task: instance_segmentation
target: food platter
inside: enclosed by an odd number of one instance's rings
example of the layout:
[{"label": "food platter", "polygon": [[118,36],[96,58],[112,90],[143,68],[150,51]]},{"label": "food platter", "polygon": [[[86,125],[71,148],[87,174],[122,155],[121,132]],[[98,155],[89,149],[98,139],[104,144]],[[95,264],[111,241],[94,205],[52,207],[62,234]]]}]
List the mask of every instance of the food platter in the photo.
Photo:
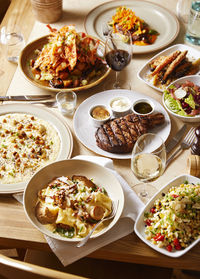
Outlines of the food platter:
[{"label": "food platter", "polygon": [[43,225],[38,221],[35,215],[35,208],[37,201],[37,195],[38,191],[44,188],[47,183],[56,177],[65,176],[72,176],[73,174],[82,175],[94,180],[95,184],[96,184],[100,187],[104,187],[112,201],[119,200],[117,211],[115,216],[112,220],[104,229],[100,231],[96,234],[91,236],[93,238],[100,236],[105,233],[113,227],[119,219],[123,210],[124,206],[124,194],[121,185],[112,172],[106,168],[99,165],[95,163],[83,160],[75,159],[71,159],[69,160],[64,160],[60,161],[50,164],[35,174],[30,181],[27,186],[25,190],[24,197],[24,208],[27,215],[32,224],[43,233],[51,237],[61,240],[70,242],[79,241],[82,239],[78,238],[69,238],[63,237],[50,231]]},{"label": "food platter", "polygon": [[122,5],[132,9],[138,17],[139,17],[149,24],[151,28],[157,30],[160,34],[157,39],[152,45],[140,46],[133,45],[133,53],[147,53],[158,50],[166,46],[172,42],[177,36],[180,28],[179,23],[175,15],[166,9],[156,4],[150,2],[134,0],[134,1],[125,0],[124,2],[116,1],[108,2],[98,6],[91,11],[90,11],[85,20],[85,29],[88,34],[93,36],[98,37],[103,40],[105,39],[102,32],[102,27],[104,23],[109,21],[115,13],[117,7],[122,6]]},{"label": "food platter", "polygon": [[196,184],[200,183],[200,179],[196,177],[186,174],[184,174],[177,177],[170,181],[160,189],[158,193],[156,193],[148,203],[142,210],[138,216],[136,221],[135,224],[134,229],[139,238],[145,243],[152,248],[158,252],[159,252],[167,256],[175,258],[179,257],[185,254],[186,253],[199,242],[199,238],[195,240],[184,249],[182,250],[176,250],[171,252],[167,251],[168,250],[164,248],[160,248],[156,245],[155,245],[145,238],[145,234],[144,231],[145,231],[144,214],[145,212],[149,212],[153,205],[155,200],[161,198],[162,194],[163,193],[167,193],[169,189],[173,186],[176,187],[185,182],[186,181],[188,181],[188,183],[192,183]]},{"label": "food platter", "polygon": [[[22,51],[19,58],[19,68],[25,79],[33,85],[42,89],[43,89],[55,92],[61,91],[65,91],[65,92],[73,90],[74,91],[78,91],[90,88],[94,86],[95,86],[101,82],[107,77],[111,70],[110,68],[105,66],[105,71],[99,76],[92,79],[91,82],[86,85],[77,87],[63,88],[54,88],[49,85],[48,85],[36,80],[34,77],[30,67],[30,60],[36,58],[36,53],[34,52],[38,49],[42,49],[42,47],[48,43],[48,35],[46,35],[35,40],[26,45],[24,49]],[[104,45],[102,41],[100,44],[99,51],[100,51],[99,55],[103,55],[103,51]]]},{"label": "food platter", "polygon": [[171,128],[171,124],[170,119],[167,113],[160,103],[159,103],[152,98],[148,97],[145,95],[135,91],[120,89],[115,90],[110,90],[101,92],[90,97],[83,102],[81,104],[77,109],[74,118],[73,122],[75,134],[79,141],[89,149],[98,154],[107,157],[117,159],[131,159],[131,153],[125,154],[119,154],[107,152],[101,149],[96,145],[95,134],[96,129],[89,120],[89,109],[96,104],[104,105],[108,106],[111,99],[118,96],[123,96],[129,98],[132,102],[142,98],[148,99],[153,102],[155,108],[154,112],[162,112],[165,118],[165,122],[162,126],[158,126],[150,131],[156,133],[163,138],[164,141],[166,141],[170,133]]},{"label": "food platter", "polygon": [[139,70],[137,75],[140,80],[141,80],[148,85],[158,91],[163,92],[163,89],[161,89],[158,87],[153,85],[152,81],[148,78],[149,74],[151,73],[149,65],[153,60],[161,56],[167,56],[172,53],[176,51],[180,51],[182,52],[186,50],[188,51],[187,56],[190,61],[194,61],[200,58],[200,52],[196,49],[187,45],[179,44],[176,45],[174,45],[164,50],[157,54],[144,64],[144,66]]},{"label": "food platter", "polygon": [[[58,153],[57,158],[56,160],[60,160],[70,158],[71,156],[72,151],[73,147],[73,140],[71,132],[68,126],[67,125],[61,118],[51,111],[47,109],[27,104],[7,104],[1,106],[0,116],[5,115],[3,114],[22,113],[29,114],[38,117],[38,118],[46,121],[50,123],[57,133],[60,139],[60,149]],[[24,181],[24,182],[4,184],[0,184],[0,193],[6,194],[9,193],[14,193],[18,192],[23,191],[28,181]]]}]

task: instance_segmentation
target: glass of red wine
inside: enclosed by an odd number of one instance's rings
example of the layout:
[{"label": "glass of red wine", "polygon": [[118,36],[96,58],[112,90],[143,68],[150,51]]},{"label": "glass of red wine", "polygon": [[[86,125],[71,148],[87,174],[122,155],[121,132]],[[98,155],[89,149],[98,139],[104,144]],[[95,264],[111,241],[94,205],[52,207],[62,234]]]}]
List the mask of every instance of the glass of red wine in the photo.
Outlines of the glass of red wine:
[{"label": "glass of red wine", "polygon": [[105,58],[108,65],[111,69],[115,71],[115,81],[113,85],[114,90],[115,89],[120,88],[130,89],[130,84],[122,82],[120,83],[118,76],[121,71],[130,63],[132,56],[132,38],[129,32],[125,35],[109,30],[108,34],[106,35],[105,50]]}]

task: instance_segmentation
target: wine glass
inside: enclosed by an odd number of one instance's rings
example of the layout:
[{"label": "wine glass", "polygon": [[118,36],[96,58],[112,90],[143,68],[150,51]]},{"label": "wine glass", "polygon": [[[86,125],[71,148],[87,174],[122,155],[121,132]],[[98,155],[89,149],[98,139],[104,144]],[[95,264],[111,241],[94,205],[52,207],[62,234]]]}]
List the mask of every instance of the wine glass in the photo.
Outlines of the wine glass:
[{"label": "wine glass", "polygon": [[[105,50],[105,58],[107,63],[111,69],[115,71],[115,81],[113,85],[113,89],[123,88],[126,89],[130,89],[130,84],[120,83],[118,76],[120,71],[121,71],[130,63],[132,56],[132,38],[130,33],[128,31],[125,36],[119,33],[115,33],[113,30],[109,30],[106,35]],[[109,81],[109,88],[111,87]]]},{"label": "wine glass", "polygon": [[154,181],[160,177],[163,173],[165,168],[166,160],[166,152],[165,145],[161,137],[156,134],[150,133],[146,133],[138,138],[135,144],[132,152],[131,161],[131,169],[139,181],[143,182],[132,186],[132,187],[138,195],[145,204],[157,191],[157,189],[149,183]]}]

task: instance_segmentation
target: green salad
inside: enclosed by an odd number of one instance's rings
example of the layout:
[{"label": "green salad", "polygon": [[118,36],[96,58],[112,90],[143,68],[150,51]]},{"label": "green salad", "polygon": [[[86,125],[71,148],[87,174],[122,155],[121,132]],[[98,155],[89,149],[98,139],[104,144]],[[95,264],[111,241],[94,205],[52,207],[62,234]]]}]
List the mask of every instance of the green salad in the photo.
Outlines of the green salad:
[{"label": "green salad", "polygon": [[200,86],[196,85],[189,81],[184,82],[186,83],[181,84],[177,84],[169,86],[167,90],[164,93],[164,100],[165,104],[169,110],[181,116],[192,117],[198,115],[200,115]]}]

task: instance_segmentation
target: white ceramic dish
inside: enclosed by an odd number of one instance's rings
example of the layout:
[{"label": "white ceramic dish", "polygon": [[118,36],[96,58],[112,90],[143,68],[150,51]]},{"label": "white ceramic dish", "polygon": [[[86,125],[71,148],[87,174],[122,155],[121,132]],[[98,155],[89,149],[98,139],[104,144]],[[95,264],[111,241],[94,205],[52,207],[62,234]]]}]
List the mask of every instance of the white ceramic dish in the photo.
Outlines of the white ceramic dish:
[{"label": "white ceramic dish", "polygon": [[133,53],[146,53],[158,50],[166,46],[172,42],[177,36],[180,28],[179,23],[176,17],[171,12],[164,8],[156,4],[150,2],[144,1],[132,0],[134,1],[126,0],[122,1],[113,1],[104,3],[98,6],[91,11],[87,16],[85,20],[85,28],[87,33],[93,36],[98,37],[103,40],[106,38],[103,35],[102,28],[103,24],[109,21],[116,12],[116,8],[123,5],[133,10],[135,14],[149,24],[151,28],[157,30],[160,34],[154,44],[145,46],[137,46],[133,45]]},{"label": "white ceramic dish", "polygon": [[94,163],[88,161],[75,159],[67,160],[60,161],[50,164],[39,171],[35,174],[29,182],[25,189],[24,196],[24,207],[26,214],[33,225],[39,230],[43,233],[53,238],[69,242],[80,241],[80,238],[72,238],[72,239],[63,237],[50,231],[43,225],[38,221],[35,215],[35,208],[37,201],[37,195],[38,191],[45,187],[53,178],[61,176],[71,176],[75,174],[79,175],[83,175],[94,180],[94,183],[100,186],[105,188],[109,196],[113,200],[119,200],[117,212],[115,216],[109,224],[103,230],[92,236],[94,238],[99,236],[105,233],[114,226],[120,217],[123,210],[124,204],[124,194],[121,185],[115,177],[113,173],[106,168]]},{"label": "white ceramic dish", "polygon": [[178,186],[182,183],[187,180],[190,183],[200,183],[200,179],[196,177],[187,174],[183,174],[173,179],[160,189],[158,193],[153,196],[152,198],[143,209],[138,216],[136,221],[135,224],[134,229],[139,238],[152,248],[157,251],[167,256],[176,258],[181,256],[185,254],[186,253],[200,241],[200,239],[198,239],[194,241],[187,247],[183,250],[178,250],[170,252],[168,251],[164,248],[160,248],[157,246],[153,244],[148,240],[145,237],[145,232],[144,234],[145,229],[144,216],[144,212],[149,212],[150,208],[153,206],[154,202],[162,196],[162,193],[167,193],[169,189],[173,186]]},{"label": "white ceramic dish", "polygon": [[[153,113],[154,111],[154,104],[151,100],[144,98],[143,99],[139,99],[134,102],[132,106],[132,110],[135,114],[142,115],[148,115]],[[151,111],[147,113],[141,113],[134,109],[137,109],[134,107],[138,104],[141,104],[139,103],[144,103],[148,104],[151,108]]]},{"label": "white ceramic dish", "polygon": [[107,152],[101,149],[96,145],[95,134],[96,128],[91,125],[88,118],[88,111],[90,107],[96,104],[104,104],[108,106],[111,99],[117,96],[128,97],[132,103],[138,99],[144,98],[151,100],[154,104],[154,112],[162,112],[165,118],[165,124],[156,127],[150,131],[156,133],[165,141],[166,141],[170,133],[171,127],[171,123],[168,114],[160,103],[153,99],[135,91],[120,89],[115,90],[110,90],[101,92],[90,97],[80,104],[75,113],[73,121],[74,130],[75,134],[79,141],[89,149],[100,155],[107,157],[118,159],[131,159],[131,153],[125,154],[118,154]]},{"label": "white ceramic dish", "polygon": [[[166,105],[164,100],[165,92],[162,97],[162,101],[165,108],[170,114],[185,122],[193,123],[195,122],[199,122],[200,124],[200,115],[197,115],[193,117],[187,117],[179,115],[171,111]],[[193,75],[189,76],[183,77],[179,79],[170,84],[181,84],[186,82],[187,80],[192,82],[197,85],[200,86],[200,76],[198,75]]]},{"label": "white ceramic dish", "polygon": [[130,100],[127,97],[117,96],[113,98],[112,98],[109,103],[109,106],[112,112],[114,117],[120,117],[125,115],[131,112],[131,108],[132,104]]},{"label": "white ceramic dish", "polygon": [[[66,159],[71,157],[71,155],[73,147],[73,140],[70,129],[69,128],[66,123],[63,122],[60,117],[59,118],[56,114],[49,110],[45,108],[32,105],[28,104],[23,104],[19,103],[21,104],[11,104],[1,105],[0,114],[1,115],[3,115],[9,113],[23,113],[30,114],[47,121],[52,125],[57,132],[60,138],[61,144],[60,151],[58,155],[57,160],[61,160]],[[18,192],[23,191],[27,183],[27,180],[26,182],[22,182],[13,184],[0,184],[0,194],[14,193]]]},{"label": "white ceramic dish", "polygon": [[[137,74],[138,78],[140,79],[148,85],[153,88],[161,92],[163,92],[163,90],[157,87],[152,84],[151,80],[149,80],[148,76],[151,72],[149,67],[149,63],[156,58],[162,55],[166,56],[177,50],[183,51],[188,50],[187,56],[190,61],[193,61],[199,59],[200,55],[200,51],[199,51],[196,49],[187,45],[181,44],[176,44],[178,45],[174,45],[164,50],[157,54],[153,57],[147,62],[145,64],[139,71]],[[200,70],[199,72],[196,74],[200,73]]]},{"label": "white ceramic dish", "polygon": [[[104,105],[94,105],[96,106],[92,106],[89,110],[89,116],[90,124],[91,122],[94,127],[99,127],[111,118],[112,113],[111,112],[109,108],[108,110],[108,107]],[[107,118],[102,119],[98,119],[92,116],[92,112],[95,111],[93,110],[99,107],[103,107],[102,108],[109,113],[109,116],[105,117]]]}]

